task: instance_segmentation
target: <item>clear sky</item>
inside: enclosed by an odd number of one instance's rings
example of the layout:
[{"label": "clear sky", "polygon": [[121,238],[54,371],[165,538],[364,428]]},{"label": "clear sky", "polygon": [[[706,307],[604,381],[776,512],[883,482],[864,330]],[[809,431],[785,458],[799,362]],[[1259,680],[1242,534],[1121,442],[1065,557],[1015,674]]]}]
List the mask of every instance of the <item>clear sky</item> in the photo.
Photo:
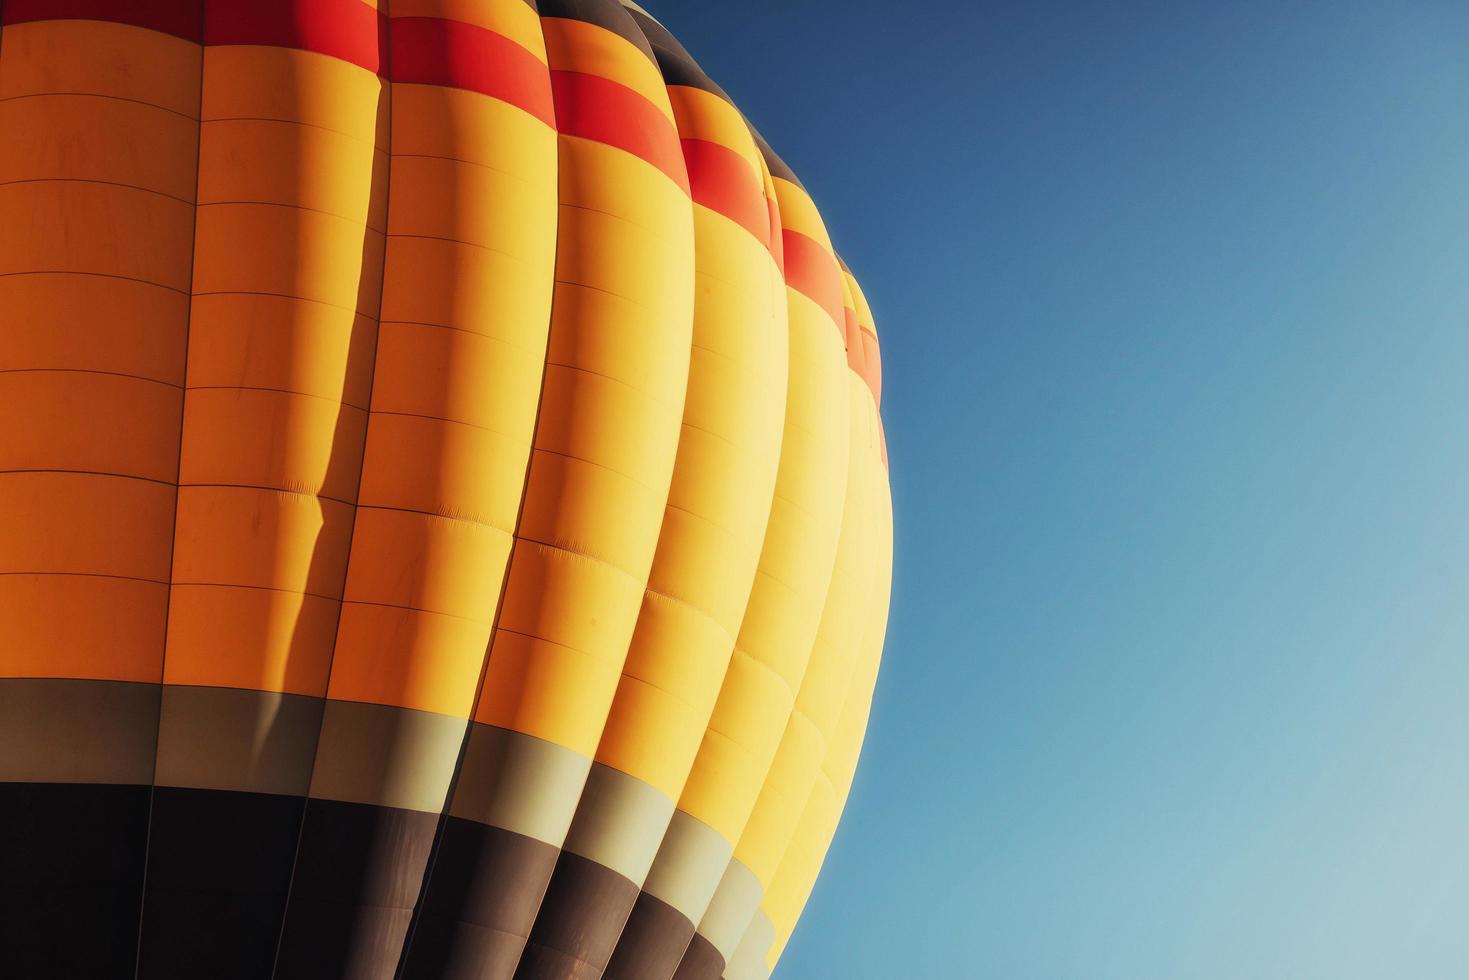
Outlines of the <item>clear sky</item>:
[{"label": "clear sky", "polygon": [[845,822],[778,978],[1077,980],[1459,980],[1469,975],[1469,14],[1462,0],[897,3],[854,0],[647,1],[802,175],[875,309],[883,345],[898,547],[894,609],[872,728]]}]

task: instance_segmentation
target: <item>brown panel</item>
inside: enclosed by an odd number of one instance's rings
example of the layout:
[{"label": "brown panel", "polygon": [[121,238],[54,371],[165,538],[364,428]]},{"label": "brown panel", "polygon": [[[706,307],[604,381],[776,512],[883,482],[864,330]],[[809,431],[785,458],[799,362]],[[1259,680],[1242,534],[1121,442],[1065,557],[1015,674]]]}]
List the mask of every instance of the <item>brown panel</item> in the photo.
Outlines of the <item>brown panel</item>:
[{"label": "brown panel", "polygon": [[60,679],[0,678],[0,782],[147,784],[151,780],[159,707],[159,689],[156,685],[113,681]]},{"label": "brown panel", "polygon": [[407,980],[505,980],[513,975],[558,856],[557,848],[544,842],[473,821],[450,817],[445,821],[443,835],[433,860],[432,876],[409,941],[402,976]]},{"label": "brown panel", "polygon": [[729,97],[703,70],[684,47],[670,32],[655,20],[639,10],[630,10],[630,14],[643,33],[652,49],[666,83],[671,86],[679,85],[702,89],[731,102]]},{"label": "brown panel", "polygon": [[314,798],[346,801],[438,813],[444,808],[452,775],[469,725],[465,719],[388,705],[332,700],[326,703],[309,794]]},{"label": "brown panel", "polygon": [[576,752],[540,738],[481,723],[473,723],[448,811],[455,817],[494,826],[557,846],[565,839],[577,800],[586,782],[591,761]]},{"label": "brown panel", "polygon": [[750,131],[761,153],[772,176],[781,178],[799,187],[805,187],[795,173],[779,156],[752,125]]},{"label": "brown panel", "polygon": [[437,813],[312,798],[307,805],[275,976],[276,980],[391,980],[396,970],[438,824]]},{"label": "brown panel", "polygon": [[701,935],[695,933],[674,976],[674,980],[720,980],[726,965],[723,957],[715,947]]},{"label": "brown panel", "polygon": [[167,685],[163,689],[155,782],[159,785],[301,796],[306,794],[323,710],[321,699],[273,692],[226,688]]},{"label": "brown panel", "polygon": [[606,867],[569,851],[563,851],[516,975],[524,980],[555,980],[560,977],[593,980],[601,976],[639,891],[636,884]]},{"label": "brown panel", "polygon": [[673,976],[695,932],[694,924],[670,905],[645,892],[638,896],[634,909],[625,926],[614,953],[604,973],[605,980],[667,980]]}]

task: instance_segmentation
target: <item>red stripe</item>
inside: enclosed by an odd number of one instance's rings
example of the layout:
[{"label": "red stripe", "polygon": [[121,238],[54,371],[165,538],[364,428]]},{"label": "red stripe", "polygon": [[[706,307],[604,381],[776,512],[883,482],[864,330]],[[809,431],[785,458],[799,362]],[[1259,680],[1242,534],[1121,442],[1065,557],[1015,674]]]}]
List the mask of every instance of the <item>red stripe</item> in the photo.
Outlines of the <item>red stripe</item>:
[{"label": "red stripe", "polygon": [[201,4],[195,0],[184,2],[177,0],[9,0],[4,3],[0,23],[10,25],[49,20],[94,20],[128,25],[167,34],[196,43],[202,39]]},{"label": "red stripe", "polygon": [[208,5],[203,41],[209,45],[262,45],[298,49],[337,58],[381,74],[387,62],[386,16],[359,0],[213,0]]},{"label": "red stripe", "polygon": [[689,138],[681,140],[693,201],[725,216],[743,227],[768,248],[770,244],[770,217],[763,194],[763,188],[747,161],[734,150],[713,141]]},{"label": "red stripe", "polygon": [[629,152],[661,170],[687,194],[689,190],[688,176],[677,132],[672,123],[644,96],[621,84],[600,76],[574,71],[552,70],[551,79],[557,127],[561,133],[597,141]]},{"label": "red stripe", "polygon": [[807,296],[826,310],[842,333],[845,320],[839,267],[831,253],[816,240],[790,229],[783,229],[783,243],[785,263],[785,276],[787,284]]},{"label": "red stripe", "polygon": [[439,18],[405,17],[390,20],[393,81],[451,87],[487,95],[522,109],[554,129],[555,119],[548,68],[536,56],[510,39],[477,25]]}]

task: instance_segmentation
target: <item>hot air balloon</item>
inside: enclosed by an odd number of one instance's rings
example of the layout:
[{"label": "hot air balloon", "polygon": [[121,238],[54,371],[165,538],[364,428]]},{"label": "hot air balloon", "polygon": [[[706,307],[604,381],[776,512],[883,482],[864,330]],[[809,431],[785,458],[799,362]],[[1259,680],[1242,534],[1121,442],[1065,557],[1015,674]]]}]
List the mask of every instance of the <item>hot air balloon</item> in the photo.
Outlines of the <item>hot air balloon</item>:
[{"label": "hot air balloon", "polygon": [[765,978],[799,918],[834,833],[860,752],[885,632],[893,542],[876,329],[858,281],[839,260],[811,195],[675,39],[639,6],[606,0],[2,0],[0,31],[0,975],[21,978]]}]

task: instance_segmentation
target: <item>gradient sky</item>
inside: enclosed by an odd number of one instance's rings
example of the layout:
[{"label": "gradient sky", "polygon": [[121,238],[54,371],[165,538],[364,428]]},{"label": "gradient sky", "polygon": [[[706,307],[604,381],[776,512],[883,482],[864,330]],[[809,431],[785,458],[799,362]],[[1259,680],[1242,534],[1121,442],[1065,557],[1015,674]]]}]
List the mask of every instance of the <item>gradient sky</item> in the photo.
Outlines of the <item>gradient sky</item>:
[{"label": "gradient sky", "polygon": [[1462,0],[951,3],[647,0],[802,176],[874,306],[883,343],[898,549],[894,610],[872,728],[845,822],[778,978],[1078,980],[1458,980],[1469,975],[1469,71],[1469,7]]}]

